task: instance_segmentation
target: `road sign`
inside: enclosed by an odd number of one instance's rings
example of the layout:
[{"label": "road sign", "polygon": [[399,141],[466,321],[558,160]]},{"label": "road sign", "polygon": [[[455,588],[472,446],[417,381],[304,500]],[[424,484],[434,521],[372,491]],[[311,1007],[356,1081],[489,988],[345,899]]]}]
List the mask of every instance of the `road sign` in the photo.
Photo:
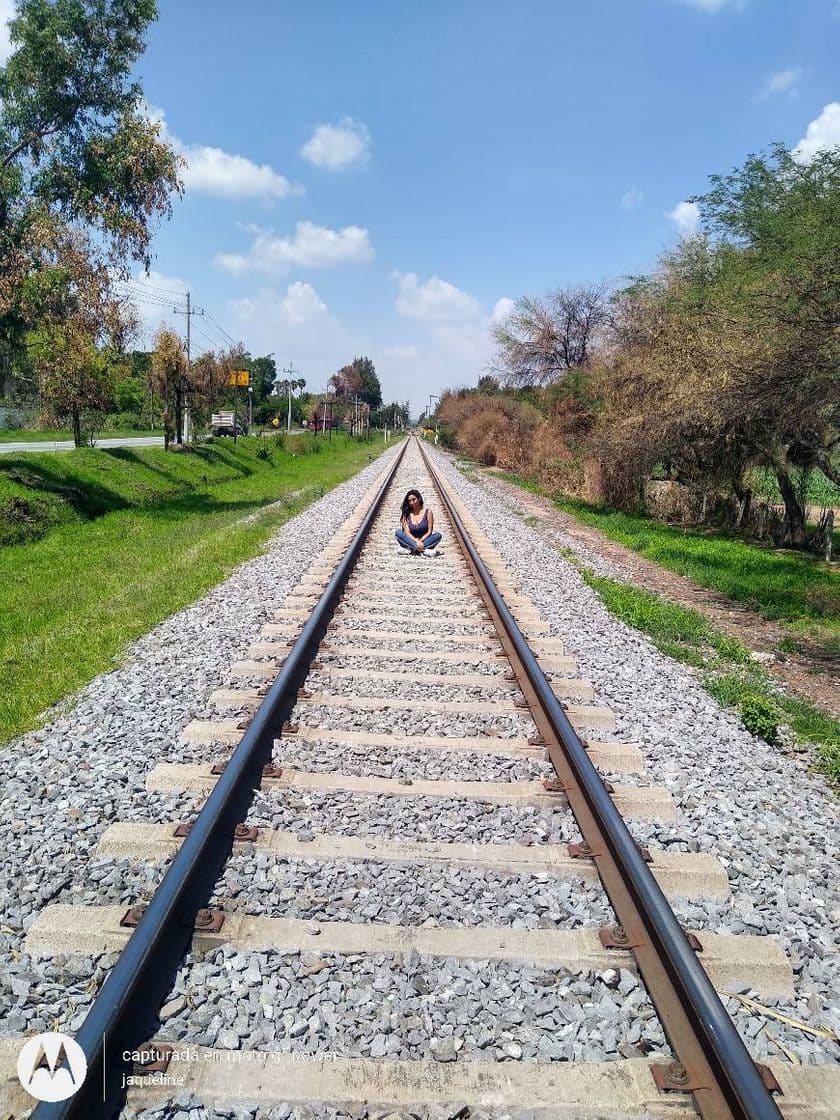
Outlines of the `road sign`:
[{"label": "road sign", "polygon": [[250,383],[250,375],[249,371],[232,371],[229,375],[227,384],[230,386],[235,386],[248,387]]}]

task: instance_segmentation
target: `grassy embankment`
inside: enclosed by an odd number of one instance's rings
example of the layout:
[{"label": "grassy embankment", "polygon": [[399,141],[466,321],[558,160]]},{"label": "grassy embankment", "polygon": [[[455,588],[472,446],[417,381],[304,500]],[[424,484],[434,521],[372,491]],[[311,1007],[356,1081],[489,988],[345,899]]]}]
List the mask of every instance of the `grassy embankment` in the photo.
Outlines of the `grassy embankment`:
[{"label": "grassy embankment", "polygon": [[0,458],[0,532],[5,538],[0,560],[0,742],[35,725],[42,711],[116,664],[126,644],[168,616],[192,602],[254,554],[272,532],[324,492],[363,468],[382,447],[337,436],[332,443],[293,438],[286,452],[273,440],[218,441],[187,452],[170,453],[154,448],[83,450],[59,454],[24,453]]},{"label": "grassy embankment", "polygon": [[[708,532],[686,532],[648,518],[602,509],[555,496],[556,506],[654,562],[747,605],[765,617],[782,623],[791,634],[780,643],[782,653],[808,646],[824,655],[835,656],[840,652],[840,589],[837,576],[825,564],[802,554],[760,547],[734,538]],[[840,782],[840,722],[805,701],[781,694],[769,674],[751,658],[748,648],[719,631],[701,613],[675,604],[647,591],[582,570],[583,579],[596,590],[612,614],[648,635],[662,652],[700,670],[704,685],[722,705],[737,708],[746,727],[770,742],[778,740],[780,726],[787,723],[798,740],[815,745],[821,768],[836,782]],[[543,493],[538,486],[508,473],[501,477],[535,493]]]},{"label": "grassy embankment", "polygon": [[[9,443],[48,443],[73,441],[73,433],[69,430],[40,430],[0,428],[0,444]],[[123,437],[130,438],[155,436],[163,438],[163,432],[160,428],[156,430],[112,430],[99,433],[97,439],[111,439]]]}]

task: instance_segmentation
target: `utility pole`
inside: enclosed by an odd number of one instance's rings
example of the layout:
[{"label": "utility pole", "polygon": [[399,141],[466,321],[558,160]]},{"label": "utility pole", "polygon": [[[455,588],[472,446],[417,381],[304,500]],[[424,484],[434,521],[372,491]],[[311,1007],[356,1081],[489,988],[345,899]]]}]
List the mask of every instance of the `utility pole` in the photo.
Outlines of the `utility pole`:
[{"label": "utility pole", "polygon": [[[188,401],[185,388],[179,388],[176,397],[176,442],[180,444],[189,439],[189,416]],[[196,315],[203,317],[206,313],[204,309],[193,307],[191,303],[191,292],[186,292],[186,308],[177,306],[173,308],[174,314],[186,315],[186,348],[187,374],[189,374],[191,359],[191,318]]]},{"label": "utility pole", "polygon": [[[441,397],[430,393],[429,398],[429,414],[430,420],[432,414],[431,403],[433,399],[439,402]],[[435,445],[438,445],[438,439],[439,427],[437,419],[435,417]]]},{"label": "utility pole", "polygon": [[293,385],[292,374],[300,371],[295,369],[291,361],[289,367],[281,372],[287,374],[286,384],[288,392],[287,435],[291,430],[291,414],[292,392]]}]

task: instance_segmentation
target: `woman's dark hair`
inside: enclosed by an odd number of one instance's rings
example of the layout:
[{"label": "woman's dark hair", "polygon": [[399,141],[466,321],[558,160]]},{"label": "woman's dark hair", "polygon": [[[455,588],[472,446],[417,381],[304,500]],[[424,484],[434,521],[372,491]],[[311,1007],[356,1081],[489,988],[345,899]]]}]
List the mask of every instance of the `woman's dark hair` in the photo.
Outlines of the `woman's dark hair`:
[{"label": "woman's dark hair", "polygon": [[411,489],[406,494],[401,507],[403,519],[408,519],[411,509],[409,505],[409,497],[414,496],[418,497],[420,509],[423,509],[423,499],[421,493],[415,489]]}]

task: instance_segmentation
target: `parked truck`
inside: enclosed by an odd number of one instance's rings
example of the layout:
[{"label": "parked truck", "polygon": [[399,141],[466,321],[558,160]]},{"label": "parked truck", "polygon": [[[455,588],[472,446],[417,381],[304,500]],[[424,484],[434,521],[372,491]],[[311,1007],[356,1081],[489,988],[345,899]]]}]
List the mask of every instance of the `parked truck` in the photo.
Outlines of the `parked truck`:
[{"label": "parked truck", "polygon": [[246,434],[246,430],[241,424],[234,411],[222,411],[211,415],[211,432],[213,436],[233,436]]}]

